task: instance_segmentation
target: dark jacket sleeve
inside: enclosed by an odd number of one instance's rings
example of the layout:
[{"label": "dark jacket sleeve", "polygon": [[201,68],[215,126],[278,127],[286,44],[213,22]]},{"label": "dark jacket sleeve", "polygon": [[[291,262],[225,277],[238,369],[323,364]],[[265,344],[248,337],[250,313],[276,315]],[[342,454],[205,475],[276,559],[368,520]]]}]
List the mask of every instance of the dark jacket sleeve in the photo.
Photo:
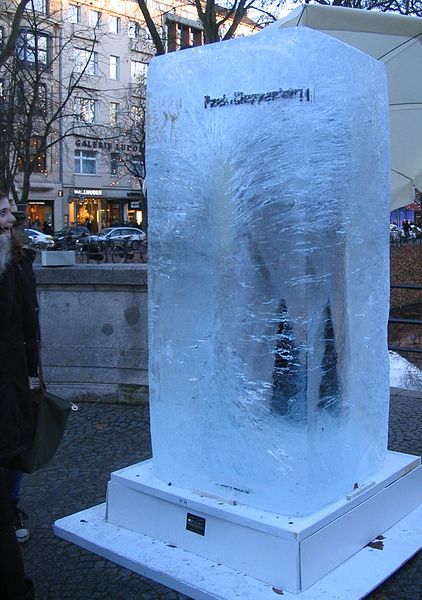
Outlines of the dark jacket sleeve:
[{"label": "dark jacket sleeve", "polygon": [[11,458],[17,455],[30,446],[33,428],[33,421],[31,397],[28,379],[28,368],[25,344],[23,337],[23,280],[21,271],[17,263],[11,262],[0,278],[0,313],[2,317],[2,325],[0,332],[0,465],[4,466],[8,464]]},{"label": "dark jacket sleeve", "polygon": [[29,376],[35,376],[38,374],[38,363],[39,331],[38,304],[36,290],[35,277],[32,266],[32,256],[26,253],[20,263],[20,271],[22,280],[23,294],[23,331]]}]

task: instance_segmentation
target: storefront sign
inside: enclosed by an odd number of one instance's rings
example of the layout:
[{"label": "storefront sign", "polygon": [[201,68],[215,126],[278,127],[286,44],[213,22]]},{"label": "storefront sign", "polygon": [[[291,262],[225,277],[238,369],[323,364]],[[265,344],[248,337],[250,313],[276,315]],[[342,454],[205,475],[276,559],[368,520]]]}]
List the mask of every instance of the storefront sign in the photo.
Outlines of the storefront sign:
[{"label": "storefront sign", "polygon": [[79,148],[83,148],[94,149],[123,152],[134,153],[139,153],[141,149],[141,145],[134,144],[114,143],[101,140],[97,138],[75,138],[75,146]]},{"label": "storefront sign", "polygon": [[100,189],[85,189],[75,188],[74,191],[74,195],[77,196],[102,196],[104,192]]},{"label": "storefront sign", "polygon": [[141,208],[141,201],[130,201],[129,204],[129,209],[136,209],[140,210]]}]

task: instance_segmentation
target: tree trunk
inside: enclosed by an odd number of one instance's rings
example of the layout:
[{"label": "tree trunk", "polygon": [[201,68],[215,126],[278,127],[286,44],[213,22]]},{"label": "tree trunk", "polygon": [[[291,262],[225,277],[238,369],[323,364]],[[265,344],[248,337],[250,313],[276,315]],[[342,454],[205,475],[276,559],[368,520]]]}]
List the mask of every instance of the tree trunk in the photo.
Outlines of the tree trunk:
[{"label": "tree trunk", "polygon": [[29,0],[21,0],[18,5],[13,20],[10,33],[8,37],[7,41],[4,47],[0,52],[0,67],[5,64],[8,58],[13,54],[15,47],[16,39],[20,30],[20,24],[25,10]]},{"label": "tree trunk", "polygon": [[140,9],[142,13],[151,36],[156,50],[157,55],[161,55],[165,54],[165,47],[150,13],[145,0],[137,0]]}]

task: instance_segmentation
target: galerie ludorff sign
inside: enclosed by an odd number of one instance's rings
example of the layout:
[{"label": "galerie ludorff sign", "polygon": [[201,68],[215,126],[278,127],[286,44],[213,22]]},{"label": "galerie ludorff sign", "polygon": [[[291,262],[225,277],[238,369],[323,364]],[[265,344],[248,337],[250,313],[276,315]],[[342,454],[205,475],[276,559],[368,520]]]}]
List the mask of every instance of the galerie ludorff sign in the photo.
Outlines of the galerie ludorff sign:
[{"label": "galerie ludorff sign", "polygon": [[112,142],[104,140],[97,138],[75,138],[75,145],[77,148],[81,148],[93,150],[104,150],[120,152],[137,153],[143,149],[137,144],[129,144]]}]

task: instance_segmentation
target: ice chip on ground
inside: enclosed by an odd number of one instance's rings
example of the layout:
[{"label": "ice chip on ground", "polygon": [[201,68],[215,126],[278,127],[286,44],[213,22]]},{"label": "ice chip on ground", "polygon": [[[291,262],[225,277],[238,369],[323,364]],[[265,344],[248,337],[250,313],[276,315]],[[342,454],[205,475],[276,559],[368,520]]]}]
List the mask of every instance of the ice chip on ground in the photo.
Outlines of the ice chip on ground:
[{"label": "ice chip on ground", "polygon": [[380,467],[386,455],[389,387],[386,330],[388,311],[388,219],[389,185],[388,109],[384,67],[372,58],[322,33],[303,28],[275,31],[154,58],[149,70],[147,154],[149,212],[149,275],[150,399],[154,473],[173,484],[236,500],[263,509],[290,515],[310,513],[350,492],[356,482],[363,482]]}]

